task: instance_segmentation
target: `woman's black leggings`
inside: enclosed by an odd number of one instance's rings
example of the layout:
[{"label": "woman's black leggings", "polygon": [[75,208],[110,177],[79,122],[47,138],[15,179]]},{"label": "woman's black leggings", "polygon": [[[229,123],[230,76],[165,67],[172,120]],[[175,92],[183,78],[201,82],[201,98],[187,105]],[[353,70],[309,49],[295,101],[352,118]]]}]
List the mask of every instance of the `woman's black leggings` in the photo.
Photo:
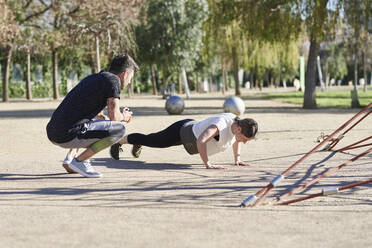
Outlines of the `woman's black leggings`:
[{"label": "woman's black leggings", "polygon": [[134,144],[158,148],[163,148],[173,146],[181,145],[180,131],[182,126],[186,123],[194,119],[185,119],[176,122],[171,125],[165,129],[156,133],[152,133],[147,135],[138,133],[129,134],[127,138],[129,144]]}]

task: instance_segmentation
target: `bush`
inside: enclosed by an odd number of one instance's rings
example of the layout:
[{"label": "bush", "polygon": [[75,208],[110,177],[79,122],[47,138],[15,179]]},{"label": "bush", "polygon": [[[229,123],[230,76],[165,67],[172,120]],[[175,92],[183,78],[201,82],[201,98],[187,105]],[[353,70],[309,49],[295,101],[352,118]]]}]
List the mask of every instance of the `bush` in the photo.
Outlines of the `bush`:
[{"label": "bush", "polygon": [[51,83],[41,82],[35,82],[32,86],[32,92],[33,98],[48,98],[52,96],[52,85]]},{"label": "bush", "polygon": [[[53,89],[52,84],[51,82],[35,82],[31,85],[32,97],[35,98],[48,98],[52,97],[53,93]],[[26,84],[24,83],[16,83],[10,82],[9,85],[9,98],[26,98]],[[67,87],[66,82],[62,82],[62,83],[58,85],[59,91],[59,95],[64,97],[67,93]],[[2,97],[3,91],[3,87],[1,82],[0,84],[0,97]]]},{"label": "bush", "polygon": [[25,88],[25,84],[23,83],[9,83],[9,97],[12,98],[25,98],[26,89]]},{"label": "bush", "polygon": [[[15,83],[11,83],[10,81],[8,90],[9,96],[9,98],[25,98],[26,93],[25,84]],[[0,83],[0,95],[2,98],[3,92],[3,83]]]},{"label": "bush", "polygon": [[62,81],[58,86],[59,95],[61,96],[65,96],[67,93],[67,82],[66,80],[62,80]]}]

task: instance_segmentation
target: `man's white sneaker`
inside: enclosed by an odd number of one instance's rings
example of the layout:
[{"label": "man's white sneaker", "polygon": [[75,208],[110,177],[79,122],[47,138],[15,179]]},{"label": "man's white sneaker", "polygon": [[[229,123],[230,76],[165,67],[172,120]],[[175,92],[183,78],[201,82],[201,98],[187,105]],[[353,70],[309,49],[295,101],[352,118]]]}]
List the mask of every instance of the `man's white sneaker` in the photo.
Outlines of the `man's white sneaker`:
[{"label": "man's white sneaker", "polygon": [[69,164],[71,163],[75,156],[71,154],[73,153],[70,151],[69,151],[66,156],[64,160],[63,159],[63,164],[62,164],[65,170],[69,173],[78,173],[74,171],[69,168]]},{"label": "man's white sneaker", "polygon": [[75,157],[69,165],[69,168],[74,171],[86,177],[95,178],[101,177],[103,175],[99,172],[95,171],[93,167],[91,165],[90,160],[80,161],[76,160],[76,158]]}]

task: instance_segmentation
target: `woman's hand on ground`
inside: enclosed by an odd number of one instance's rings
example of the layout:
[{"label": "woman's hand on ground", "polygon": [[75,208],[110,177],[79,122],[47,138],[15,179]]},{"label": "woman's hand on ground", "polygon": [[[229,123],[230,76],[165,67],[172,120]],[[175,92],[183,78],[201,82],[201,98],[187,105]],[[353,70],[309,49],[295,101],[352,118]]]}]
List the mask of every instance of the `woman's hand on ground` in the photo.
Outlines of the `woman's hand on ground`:
[{"label": "woman's hand on ground", "polygon": [[236,161],[235,164],[237,166],[249,166],[251,165],[245,162],[240,161]]},{"label": "woman's hand on ground", "polygon": [[225,167],[216,165],[207,165],[206,168],[209,169],[227,169]]}]

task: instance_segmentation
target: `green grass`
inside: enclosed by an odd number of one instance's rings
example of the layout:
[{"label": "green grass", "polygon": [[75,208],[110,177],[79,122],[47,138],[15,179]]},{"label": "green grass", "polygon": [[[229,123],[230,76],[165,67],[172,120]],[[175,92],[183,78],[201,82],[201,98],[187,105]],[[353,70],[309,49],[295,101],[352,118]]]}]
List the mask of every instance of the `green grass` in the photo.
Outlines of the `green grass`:
[{"label": "green grass", "polygon": [[[349,88],[344,90],[339,90],[336,88],[331,90],[319,91],[317,89],[316,96],[317,107],[334,107],[351,108],[351,95],[350,90],[353,88]],[[262,96],[267,99],[277,100],[282,102],[301,105],[303,104],[303,98],[304,92],[299,92],[293,91],[295,92],[273,93],[263,93]],[[372,87],[368,87],[366,93],[362,89],[358,89],[358,96],[359,102],[361,106],[365,106],[372,102]]]}]

